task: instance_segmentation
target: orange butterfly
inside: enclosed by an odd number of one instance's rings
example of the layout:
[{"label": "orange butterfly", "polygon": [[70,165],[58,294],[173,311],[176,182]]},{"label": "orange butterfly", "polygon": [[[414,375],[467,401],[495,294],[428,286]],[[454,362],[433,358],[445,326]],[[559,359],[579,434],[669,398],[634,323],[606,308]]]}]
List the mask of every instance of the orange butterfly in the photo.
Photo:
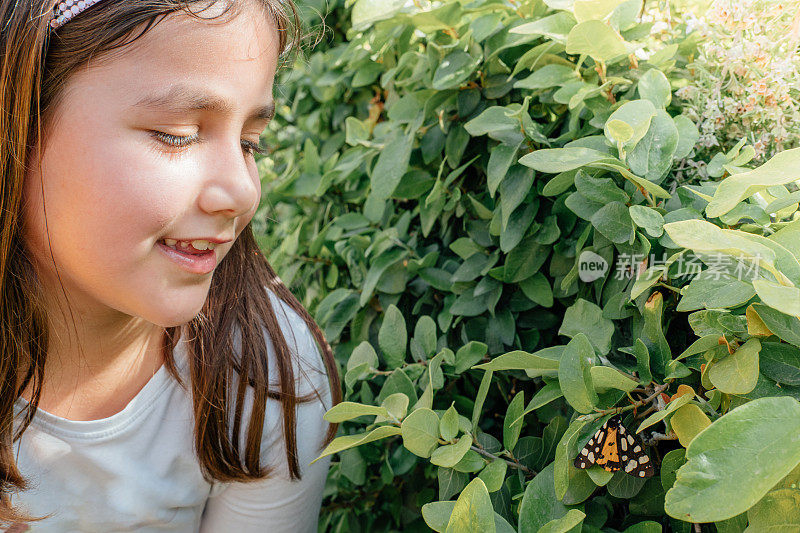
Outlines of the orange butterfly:
[{"label": "orange butterfly", "polygon": [[591,437],[574,461],[574,466],[585,470],[595,463],[610,472],[621,470],[633,476],[643,478],[654,476],[654,467],[651,459],[644,451],[642,442],[635,436],[626,430],[622,424],[620,415],[615,415],[605,422],[601,428]]}]

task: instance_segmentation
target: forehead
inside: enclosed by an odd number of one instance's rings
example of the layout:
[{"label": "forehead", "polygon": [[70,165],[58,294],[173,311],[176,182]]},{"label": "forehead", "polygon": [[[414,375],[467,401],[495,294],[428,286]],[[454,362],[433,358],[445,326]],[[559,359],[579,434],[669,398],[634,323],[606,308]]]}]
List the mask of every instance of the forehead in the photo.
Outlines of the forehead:
[{"label": "forehead", "polygon": [[[194,17],[181,11],[169,14],[133,42],[90,61],[84,70],[75,76],[75,83],[82,91],[108,93],[110,99],[124,105],[136,106],[149,94],[180,96],[182,91],[173,87],[177,86],[202,88],[221,99],[218,103],[228,102],[227,111],[233,111],[236,105],[249,108],[255,103],[266,104],[270,99],[278,57],[279,38],[274,20],[255,2],[241,3],[239,13],[230,12],[214,20]],[[199,16],[209,17],[217,14],[210,8]]]}]

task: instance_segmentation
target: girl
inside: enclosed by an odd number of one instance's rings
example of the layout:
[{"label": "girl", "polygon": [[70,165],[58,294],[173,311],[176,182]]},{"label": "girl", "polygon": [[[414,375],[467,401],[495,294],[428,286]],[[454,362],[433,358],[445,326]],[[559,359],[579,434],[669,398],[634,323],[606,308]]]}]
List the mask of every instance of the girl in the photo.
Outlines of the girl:
[{"label": "girl", "polygon": [[342,399],[336,361],[319,328],[259,252],[249,224],[260,200],[260,182],[254,157],[260,135],[273,113],[272,86],[278,61],[294,42],[289,33],[299,22],[293,7],[270,0],[78,0],[0,0],[0,177],[0,354],[0,519],[10,531],[104,532],[118,531],[315,532],[329,461],[310,463],[337,432],[321,416]]}]

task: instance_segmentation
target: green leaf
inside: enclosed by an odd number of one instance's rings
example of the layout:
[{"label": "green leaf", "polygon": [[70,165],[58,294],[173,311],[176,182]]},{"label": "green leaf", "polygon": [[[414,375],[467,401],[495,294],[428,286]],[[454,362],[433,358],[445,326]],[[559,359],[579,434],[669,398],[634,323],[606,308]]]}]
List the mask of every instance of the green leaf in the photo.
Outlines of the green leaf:
[{"label": "green leaf", "polygon": [[488,345],[478,341],[471,341],[459,348],[455,356],[455,371],[459,374],[471,368],[480,368],[484,365],[473,366],[477,362],[483,359],[488,350]]},{"label": "green leaf", "polygon": [[489,493],[500,490],[502,488],[508,465],[504,459],[496,459],[491,462],[482,469],[478,477],[483,480]]},{"label": "green leaf", "polygon": [[420,344],[423,349],[426,356],[432,356],[437,350],[437,346],[436,325],[433,319],[427,315],[422,315],[417,321],[414,333],[414,337]]},{"label": "green leaf", "polygon": [[649,351],[647,347],[641,339],[637,338],[634,342],[633,353],[637,360],[637,370],[640,381],[644,384],[648,384],[652,379],[652,375],[650,367],[650,360]]},{"label": "green leaf", "polygon": [[649,521],[643,521],[635,524],[625,529],[623,533],[662,533],[663,529],[661,524],[657,522]]},{"label": "green leaf", "polygon": [[560,173],[586,166],[593,163],[602,162],[619,162],[614,158],[605,153],[588,148],[580,147],[571,147],[569,148],[541,149],[532,152],[520,158],[519,163],[530,167],[539,172],[552,173]]},{"label": "green leaf", "polygon": [[351,22],[354,28],[360,28],[364,29],[379,21],[393,17],[405,4],[405,0],[357,0],[352,10],[351,17]]},{"label": "green leaf", "polygon": [[550,463],[541,471],[526,485],[519,512],[519,533],[536,533],[549,521],[565,516],[568,510],[556,497],[554,486],[554,463]]},{"label": "green leaf", "polygon": [[363,485],[366,480],[366,463],[358,448],[350,448],[339,453],[340,459],[339,467],[342,474],[353,483],[357,485]]},{"label": "green leaf", "polygon": [[538,533],[565,533],[582,524],[586,514],[576,509],[570,509],[565,516],[558,519],[554,519],[547,523],[540,529]]},{"label": "green leaf", "polygon": [[458,414],[454,407],[454,402],[443,414],[440,423],[440,433],[443,440],[450,441],[454,439],[458,432]]},{"label": "green leaf", "polygon": [[604,355],[608,354],[611,348],[611,340],[614,330],[614,326],[612,321],[603,317],[602,309],[595,304],[582,298],[578,298],[565,312],[563,322],[557,334],[572,337],[583,332],[600,354]]},{"label": "green leaf", "polygon": [[[444,533],[457,501],[439,501],[425,504],[421,509],[424,520],[429,527],[438,533]],[[495,533],[516,533],[515,529],[500,515],[496,512],[494,512]]]},{"label": "green leaf", "polygon": [[[475,369],[492,370],[523,370],[530,369],[548,371],[553,371],[558,369],[559,363],[558,359],[543,356],[543,350],[532,354],[520,350],[516,350],[499,356],[486,363],[474,366]],[[554,350],[549,350],[548,353],[554,352]]]},{"label": "green leaf", "polygon": [[383,407],[359,404],[354,402],[344,401],[335,405],[324,414],[323,419],[333,423],[338,423],[365,415],[376,415],[387,416],[389,412]]},{"label": "green leaf", "polygon": [[[438,496],[440,500],[448,500],[454,495],[459,493],[466,485],[471,477],[465,473],[459,472],[454,469],[438,467],[437,474],[439,491]],[[442,530],[445,526],[449,517],[449,512],[442,522]],[[425,515],[423,506],[423,517]]]},{"label": "green leaf", "polygon": [[617,186],[611,178],[598,178],[593,176],[581,169],[579,169],[574,177],[574,184],[577,190],[585,197],[597,202],[606,203],[616,201],[625,203],[630,200],[630,196]]},{"label": "green leaf", "polygon": [[566,43],[567,38],[570,31],[577,23],[572,13],[566,12],[561,12],[534,21],[517,26],[509,30],[509,33],[517,34],[540,35],[547,37],[555,41]]},{"label": "green leaf", "polygon": [[635,227],[631,218],[628,207],[623,203],[618,201],[614,201],[604,205],[591,217],[591,221],[594,227],[608,239],[617,244],[630,243],[635,232]]},{"label": "green leaf", "polygon": [[624,0],[575,0],[573,7],[573,12],[578,22],[583,22],[589,20],[602,20],[607,18]]},{"label": "green leaf", "polygon": [[756,338],[750,338],[732,354],[713,364],[708,371],[708,376],[712,384],[722,392],[730,394],[747,394],[755,388],[759,372],[759,353],[761,349],[760,341]]},{"label": "green leaf", "polygon": [[514,88],[525,89],[547,89],[558,86],[562,86],[568,82],[576,80],[580,80],[580,76],[574,68],[559,64],[548,64],[538,69],[526,78],[515,82]]},{"label": "green leaf", "polygon": [[525,296],[536,303],[544,307],[551,307],[553,304],[553,291],[546,277],[540,272],[537,273],[519,283],[519,286]]},{"label": "green leaf", "polygon": [[691,522],[708,522],[729,519],[749,509],[800,462],[800,404],[792,397],[755,399],[734,409],[717,420],[691,441],[686,453],[687,463],[678,470],[675,485],[666,493],[665,510],[672,517]]},{"label": "green leaf", "polygon": [[708,269],[701,272],[693,278],[689,285],[682,289],[682,297],[676,309],[681,312],[692,311],[700,309],[729,308],[737,307],[747,302],[756,294],[752,283],[739,279],[723,272]]},{"label": "green leaf", "polygon": [[488,393],[489,385],[490,387],[493,374],[493,370],[486,370],[480,384],[476,398],[471,419],[471,423],[473,432],[477,432],[478,428],[478,423],[482,410],[484,402]]},{"label": "green leaf", "polygon": [[470,448],[472,441],[472,434],[465,434],[454,444],[441,446],[434,450],[430,457],[431,463],[438,466],[451,468],[457,464],[464,456]]},{"label": "green leaf", "polygon": [[380,426],[367,433],[352,435],[348,435],[335,438],[323,451],[320,455],[309,464],[312,464],[322,458],[352,447],[364,444],[387,437],[397,435],[401,433],[401,429],[394,426]]},{"label": "green leaf", "polygon": [[[406,416],[409,403],[409,397],[403,393],[393,393],[385,398],[382,403],[382,407],[386,409],[387,412],[397,420],[400,421]],[[380,422],[385,420],[376,419],[376,422]]]},{"label": "green leaf", "polygon": [[406,355],[407,337],[407,333],[405,320],[401,312],[396,306],[392,304],[387,308],[380,328],[378,334],[378,342],[387,367],[391,369],[400,367],[403,363]]},{"label": "green leaf", "polygon": [[[615,145],[621,145],[625,147],[633,147],[644,137],[650,127],[651,121],[656,114],[656,109],[649,100],[640,99],[626,102],[616,109],[607,119],[604,130],[605,136]],[[625,124],[629,128],[624,131],[628,133],[623,136],[623,131],[614,129],[620,127]]]},{"label": "green leaf", "polygon": [[514,210],[522,204],[526,197],[533,183],[534,177],[534,171],[521,165],[514,165],[510,169],[500,185],[501,223],[503,228],[507,228],[509,218]]},{"label": "green leaf", "polygon": [[561,438],[556,447],[554,466],[554,482],[555,496],[559,501],[563,500],[568,490],[570,477],[570,469],[576,469],[572,464],[575,444],[581,431],[588,422],[576,418],[570,425]]},{"label": "green leaf", "polygon": [[767,270],[779,279],[785,280],[790,284],[789,280],[800,279],[800,263],[783,247],[767,238],[741,231],[724,229],[704,220],[691,219],[665,223],[664,229],[670,238],[679,246],[691,249],[696,253],[720,253],[730,255],[745,262]]},{"label": "green leaf", "polygon": [[566,345],[559,367],[559,383],[563,394],[568,403],[577,411],[583,413],[590,413],[597,404],[598,400],[594,388],[590,371],[591,363],[594,356],[594,351],[588,337],[583,333],[579,333]]},{"label": "green leaf", "polygon": [[670,425],[678,437],[681,445],[687,448],[697,434],[711,424],[710,420],[697,405],[691,404],[687,404],[675,411],[670,421]]},{"label": "green leaf", "polygon": [[522,423],[512,426],[511,423],[521,417],[524,407],[524,393],[521,391],[517,393],[509,404],[503,424],[503,444],[506,450],[513,450],[519,437],[522,427]]},{"label": "green leaf", "polygon": [[639,433],[644,429],[657,423],[673,413],[677,409],[689,403],[693,399],[693,395],[689,394],[685,394],[677,398],[669,403],[666,408],[660,411],[657,411],[642,421],[635,433]]},{"label": "green leaf", "polygon": [[459,50],[455,50],[445,57],[437,67],[433,77],[432,87],[437,90],[453,89],[458,87],[468,79],[475,70],[480,61],[475,59],[464,51]]},{"label": "green leaf", "polygon": [[665,108],[671,103],[671,89],[669,81],[663,72],[654,68],[646,71],[640,78],[637,85],[639,96],[643,99],[649,100],[656,108]]},{"label": "green leaf", "polygon": [[439,418],[433,410],[425,408],[419,408],[414,411],[404,419],[401,425],[403,444],[409,451],[416,455],[427,459],[438,445],[439,429]]},{"label": "green leaf", "polygon": [[664,218],[659,212],[652,208],[641,205],[633,205],[628,208],[631,218],[635,224],[646,231],[652,237],[659,238],[664,232]]},{"label": "green leaf", "polygon": [[789,316],[763,304],[755,303],[752,308],[767,327],[767,328],[781,339],[794,345],[800,347],[800,319],[793,316]]},{"label": "green leaf", "polygon": [[793,182],[797,179],[795,171],[800,165],[800,148],[793,148],[779,152],[762,165],[754,169],[731,175],[720,182],[715,191],[713,198],[706,207],[706,216],[710,218],[719,217],[732,209],[740,202],[756,193],[764,190],[768,187],[787,184]]},{"label": "green leaf", "polygon": [[505,144],[501,144],[490,150],[489,160],[487,164],[487,186],[490,196],[494,198],[496,190],[505,177],[510,167],[516,160],[517,152],[520,145],[510,146]]},{"label": "green leaf", "polygon": [[347,369],[348,371],[366,362],[368,368],[377,368],[379,363],[377,354],[371,344],[367,341],[362,341],[353,351],[347,363]]},{"label": "green leaf", "polygon": [[586,472],[596,486],[605,486],[610,481],[613,476],[613,472],[607,471],[598,465],[594,465],[586,470]]},{"label": "green leaf", "polygon": [[525,415],[563,396],[560,387],[557,382],[552,382],[550,383],[546,383],[534,396],[525,409],[520,415],[510,422],[510,427],[521,425],[523,419]]},{"label": "green leaf", "polygon": [[679,115],[673,118],[678,134],[678,143],[673,157],[676,159],[682,159],[689,155],[697,142],[700,134],[694,122],[684,115]]},{"label": "green leaf", "polygon": [[364,307],[372,296],[376,287],[386,271],[392,267],[400,263],[408,254],[406,250],[399,248],[392,248],[385,251],[378,256],[371,265],[366,277],[364,283],[359,299],[359,304]]},{"label": "green leaf", "polygon": [[595,390],[599,393],[605,392],[610,389],[616,389],[628,392],[637,387],[638,383],[634,380],[626,376],[619,371],[610,367],[604,366],[593,366],[589,369]]},{"label": "green leaf", "polygon": [[672,166],[674,154],[677,148],[679,137],[678,131],[671,116],[662,109],[658,109],[652,119],[646,133],[627,156],[626,160],[632,172],[649,180],[658,182]]},{"label": "green leaf", "polygon": [[767,342],[762,342],[759,354],[759,360],[760,372],[765,376],[779,383],[790,385],[800,385],[800,349],[794,346],[785,343]]},{"label": "green leaf", "polygon": [[763,279],[757,279],[752,282],[753,288],[764,303],[788,315],[800,316],[800,289],[796,287],[790,287],[767,280]]},{"label": "green leaf", "polygon": [[497,533],[494,519],[494,512],[487,488],[482,480],[476,477],[467,485],[458,498],[456,502],[444,533]]},{"label": "green leaf", "polygon": [[475,137],[483,135],[487,135],[492,138],[500,141],[511,146],[518,146],[524,139],[520,130],[520,121],[516,118],[509,116],[508,111],[516,110],[515,107],[509,106],[508,108],[499,106],[493,106],[484,110],[481,114],[465,123],[464,128],[471,136]]},{"label": "green leaf", "polygon": [[638,478],[625,473],[621,470],[614,472],[611,480],[607,483],[606,487],[609,494],[617,498],[626,499],[631,499],[639,493],[645,485],[647,478]]},{"label": "green leaf", "polygon": [[669,451],[665,454],[660,467],[660,476],[662,487],[665,491],[670,489],[673,486],[676,479],[676,472],[686,461],[684,449],[677,449]]},{"label": "green leaf", "polygon": [[575,25],[568,34],[566,44],[566,52],[570,54],[588,55],[597,61],[607,62],[611,59],[623,54],[627,54],[627,49],[623,40],[611,27],[598,20],[590,20]]},{"label": "green leaf", "polygon": [[409,161],[414,139],[414,135],[404,135],[399,130],[394,137],[388,141],[380,152],[376,163],[372,171],[371,178],[372,193],[377,199],[386,200],[391,196],[408,168]]},{"label": "green leaf", "polygon": [[417,401],[416,389],[405,371],[401,368],[397,368],[390,374],[384,383],[376,399],[377,402],[382,402],[390,396],[396,393],[401,393],[407,396],[412,404]]},{"label": "green leaf", "polygon": [[[778,483],[757,503],[749,509],[741,522],[741,526],[737,531],[772,531],[776,532],[797,530],[800,525],[800,515],[798,511],[797,499],[792,496],[798,493],[797,488],[800,481],[800,465],[794,469]],[[750,528],[744,529],[749,519]]]}]

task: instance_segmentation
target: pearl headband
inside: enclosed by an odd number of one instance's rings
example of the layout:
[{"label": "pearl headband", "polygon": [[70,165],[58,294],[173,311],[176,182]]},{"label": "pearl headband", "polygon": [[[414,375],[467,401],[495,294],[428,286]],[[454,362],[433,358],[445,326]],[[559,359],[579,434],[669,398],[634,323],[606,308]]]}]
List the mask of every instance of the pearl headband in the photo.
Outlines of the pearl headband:
[{"label": "pearl headband", "polygon": [[60,27],[86,9],[102,0],[60,0],[53,8],[53,15],[50,24],[51,31]]}]

